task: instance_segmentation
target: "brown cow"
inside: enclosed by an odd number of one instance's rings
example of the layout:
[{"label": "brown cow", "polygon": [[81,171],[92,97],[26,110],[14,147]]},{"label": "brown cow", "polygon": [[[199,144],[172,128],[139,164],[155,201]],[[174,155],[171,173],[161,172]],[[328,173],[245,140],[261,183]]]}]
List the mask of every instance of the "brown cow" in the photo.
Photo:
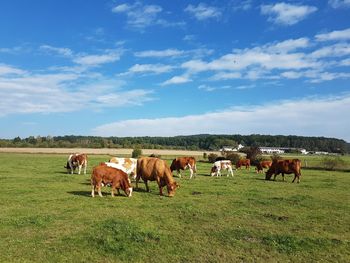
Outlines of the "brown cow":
[{"label": "brown cow", "polygon": [[196,175],[196,159],[193,157],[178,157],[173,160],[170,167],[171,172],[174,172],[172,171],[177,170],[178,177],[181,178],[181,174],[180,170],[184,170],[189,169],[190,171],[190,180],[194,174],[195,177]]},{"label": "brown cow", "polygon": [[265,168],[267,169],[271,167],[272,163],[272,161],[261,161],[257,164],[256,169],[256,173],[263,173],[263,169]]},{"label": "brown cow", "polygon": [[241,169],[242,166],[245,166],[247,170],[248,168],[250,171],[250,159],[241,159],[237,161],[236,165],[236,169]]},{"label": "brown cow", "polygon": [[163,195],[162,190],[163,186],[167,186],[168,196],[171,197],[175,195],[175,191],[178,185],[173,178],[171,171],[169,167],[165,161],[158,158],[148,157],[143,157],[137,160],[137,166],[136,188],[138,188],[138,181],[142,178],[145,184],[147,190],[149,193],[149,189],[147,181],[157,181],[159,187],[159,191],[161,196]]},{"label": "brown cow", "polygon": [[69,155],[66,166],[63,166],[67,169],[67,173],[69,173],[73,174],[77,166],[78,168],[78,174],[82,173],[81,172],[82,167],[84,166],[84,174],[86,174],[87,164],[87,155],[85,154],[81,154],[75,153]]},{"label": "brown cow", "polygon": [[102,163],[94,168],[91,177],[91,183],[92,189],[91,196],[95,198],[95,193],[96,187],[100,197],[102,197],[101,188],[102,184],[106,185],[111,183],[111,196],[114,197],[114,192],[116,188],[120,195],[119,189],[121,188],[129,198],[132,194],[132,189],[130,181],[126,173],[118,169],[108,166]]},{"label": "brown cow", "polygon": [[284,175],[285,174],[290,174],[294,173],[295,176],[292,182],[294,183],[294,182],[297,177],[297,183],[301,182],[300,181],[301,171],[301,161],[298,159],[294,159],[290,160],[275,160],[273,161],[271,166],[267,172],[266,173],[265,180],[270,180],[272,175],[274,175],[274,181],[276,177],[276,176],[281,173],[283,178],[283,182],[285,180]]}]

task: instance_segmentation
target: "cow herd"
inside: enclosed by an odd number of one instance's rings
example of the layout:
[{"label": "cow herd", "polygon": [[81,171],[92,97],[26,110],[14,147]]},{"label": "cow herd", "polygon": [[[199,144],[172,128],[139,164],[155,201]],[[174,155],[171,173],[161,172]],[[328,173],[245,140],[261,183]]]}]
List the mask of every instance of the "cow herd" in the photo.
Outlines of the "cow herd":
[{"label": "cow herd", "polygon": [[[190,170],[190,179],[197,175],[196,160],[194,157],[179,157],[174,159],[169,167],[166,161],[156,157],[124,158],[113,157],[107,162],[102,162],[93,168],[91,179],[91,196],[94,197],[96,190],[102,198],[101,187],[106,185],[111,186],[111,194],[113,197],[116,189],[119,195],[121,188],[128,197],[132,196],[133,189],[131,183],[131,179],[135,180],[137,189],[141,178],[144,182],[147,192],[149,192],[148,181],[156,181],[159,188],[159,194],[163,196],[163,187],[166,187],[169,197],[174,196],[176,190],[179,186],[173,177],[173,171],[177,170],[177,176],[181,179],[181,170]],[[256,165],[256,173],[262,173],[266,168],[265,179],[270,180],[273,174],[275,179],[278,174],[281,174],[284,182],[284,174],[295,174],[293,182],[297,179],[298,184],[300,182],[301,170],[301,161],[298,159],[292,159],[290,160],[284,160],[262,161]],[[84,174],[86,174],[88,159],[87,154],[79,154],[75,153],[69,155],[66,166],[67,172],[73,174],[77,167],[79,175],[84,167]],[[229,160],[218,160],[212,164],[210,176],[222,176],[221,171],[226,171],[227,176],[234,175],[232,162]],[[250,159],[241,159],[236,164],[236,170],[244,166],[250,170]]]}]

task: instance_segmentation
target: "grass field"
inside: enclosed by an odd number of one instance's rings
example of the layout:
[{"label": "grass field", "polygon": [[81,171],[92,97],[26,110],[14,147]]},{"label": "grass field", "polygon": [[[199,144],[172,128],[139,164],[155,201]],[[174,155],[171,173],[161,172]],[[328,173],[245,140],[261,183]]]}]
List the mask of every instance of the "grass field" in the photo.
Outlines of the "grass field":
[{"label": "grass field", "polygon": [[50,154],[0,154],[0,180],[1,184],[0,201],[1,206],[0,221],[0,262],[350,262],[350,193],[349,189],[350,177],[348,172],[337,172],[306,169],[302,171],[301,184],[291,184],[292,176],[287,176],[287,182],[282,182],[279,176],[276,181],[264,181],[264,175],[244,170],[235,172],[235,177],[209,178],[210,164],[198,162],[198,177],[189,181],[187,170],[183,179],[175,178],[182,185],[173,198],[159,197],[155,181],[150,183],[151,193],[144,192],[144,185],[140,184],[140,190],[136,190],[131,198],[120,196],[110,198],[110,188],[103,188],[104,198],[91,198],[89,178],[92,166],[107,160],[109,156],[97,155],[90,155],[88,175],[67,175],[63,166],[68,155]]}]

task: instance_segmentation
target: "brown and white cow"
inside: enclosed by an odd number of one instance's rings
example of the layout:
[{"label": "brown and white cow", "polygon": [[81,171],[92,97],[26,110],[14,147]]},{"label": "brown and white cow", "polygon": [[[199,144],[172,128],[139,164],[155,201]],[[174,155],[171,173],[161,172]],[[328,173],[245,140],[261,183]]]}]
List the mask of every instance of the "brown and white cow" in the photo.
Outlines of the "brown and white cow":
[{"label": "brown and white cow", "polygon": [[142,178],[145,184],[147,190],[149,193],[149,188],[147,182],[150,181],[157,181],[159,189],[160,195],[163,195],[162,189],[165,185],[167,188],[169,198],[170,197],[174,196],[177,187],[179,186],[174,179],[170,169],[166,162],[162,159],[151,157],[143,157],[138,159],[137,164],[136,188],[138,188],[138,181]]},{"label": "brown and white cow", "polygon": [[250,159],[241,159],[237,161],[236,165],[236,169],[241,169],[242,166],[245,166],[247,170],[248,168],[250,171]]},{"label": "brown and white cow", "polygon": [[111,185],[111,194],[113,198],[115,189],[117,189],[119,195],[120,194],[119,189],[121,188],[129,198],[132,194],[132,188],[130,180],[125,172],[115,168],[106,166],[106,164],[102,163],[94,168],[91,177],[91,185],[92,187],[91,196],[95,198],[95,191],[97,190],[100,197],[102,197],[101,188],[102,185]]},{"label": "brown and white cow", "polygon": [[113,157],[108,161],[110,162],[106,162],[106,165],[112,167],[119,169],[130,175],[128,176],[135,180],[136,179],[136,175],[137,159],[133,158],[123,158]]},{"label": "brown and white cow", "polygon": [[194,174],[195,177],[197,172],[196,167],[196,159],[193,157],[176,157],[172,162],[170,168],[170,169],[172,173],[175,169],[177,172],[177,174],[180,179],[181,177],[181,171],[179,170],[184,170],[189,169],[190,171],[190,180]]},{"label": "brown and white cow", "polygon": [[294,182],[297,178],[297,183],[301,182],[300,181],[301,171],[301,161],[298,159],[294,159],[290,160],[273,160],[272,164],[268,171],[266,173],[265,180],[270,180],[272,175],[274,175],[274,181],[276,177],[276,176],[281,173],[283,178],[283,182],[285,180],[284,175],[285,174],[290,174],[294,173],[294,178],[292,182]]},{"label": "brown and white cow", "polygon": [[257,164],[256,169],[256,173],[263,173],[264,169],[263,171],[264,167],[265,169],[269,169],[271,167],[272,163],[272,161],[261,161]]},{"label": "brown and white cow", "polygon": [[67,173],[69,173],[73,174],[76,168],[77,166],[78,168],[78,174],[82,173],[81,172],[82,167],[84,167],[84,174],[86,174],[88,158],[86,154],[82,154],[74,153],[75,154],[70,154],[68,158],[67,163],[65,167],[67,169]]},{"label": "brown and white cow", "polygon": [[215,162],[214,162],[212,167],[211,170],[211,176],[221,176],[221,170],[227,170],[227,177],[231,174],[232,178],[234,176],[233,173],[232,164],[230,160],[220,160]]}]

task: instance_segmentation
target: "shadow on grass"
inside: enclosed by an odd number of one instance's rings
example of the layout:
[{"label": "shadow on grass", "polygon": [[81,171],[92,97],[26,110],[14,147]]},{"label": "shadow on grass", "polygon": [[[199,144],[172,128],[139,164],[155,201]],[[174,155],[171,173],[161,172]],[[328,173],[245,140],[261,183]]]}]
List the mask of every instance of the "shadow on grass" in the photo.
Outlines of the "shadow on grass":
[{"label": "shadow on grass", "polygon": [[70,191],[66,193],[79,196],[83,196],[91,198],[91,191]]}]

